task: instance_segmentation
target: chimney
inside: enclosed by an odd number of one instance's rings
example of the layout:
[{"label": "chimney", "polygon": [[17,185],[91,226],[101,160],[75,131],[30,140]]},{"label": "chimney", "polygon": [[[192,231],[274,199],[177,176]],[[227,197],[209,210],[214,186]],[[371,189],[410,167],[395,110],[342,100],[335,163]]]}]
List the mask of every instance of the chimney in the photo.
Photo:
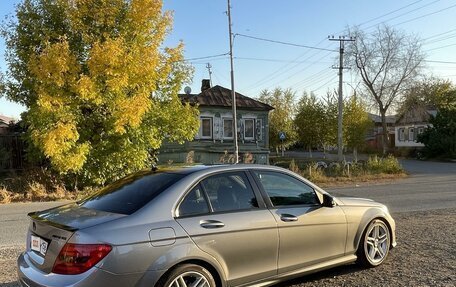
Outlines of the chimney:
[{"label": "chimney", "polygon": [[203,92],[208,89],[211,88],[210,84],[210,80],[208,79],[203,79],[202,81],[201,92]]}]

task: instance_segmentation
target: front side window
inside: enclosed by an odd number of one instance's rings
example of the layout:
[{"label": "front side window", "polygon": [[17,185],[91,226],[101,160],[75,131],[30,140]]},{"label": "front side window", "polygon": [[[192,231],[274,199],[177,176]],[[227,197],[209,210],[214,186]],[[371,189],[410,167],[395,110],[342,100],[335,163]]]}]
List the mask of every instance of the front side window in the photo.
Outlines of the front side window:
[{"label": "front side window", "polygon": [[244,119],[244,139],[249,140],[253,140],[255,136],[254,119]]},{"label": "front side window", "polygon": [[202,189],[199,184],[189,192],[182,202],[179,207],[179,216],[189,216],[194,215],[205,214],[209,212],[209,208]]},{"label": "front side window", "polygon": [[209,199],[214,212],[218,212],[240,210],[250,209],[259,207],[258,206],[257,200],[244,172],[229,172],[231,173],[218,174],[210,177],[202,181],[201,184]]},{"label": "front side window", "polygon": [[271,201],[274,206],[282,206],[305,205],[314,205],[319,203],[318,199],[313,188],[291,176],[277,172],[263,171],[255,171],[254,173],[265,191],[268,195]]},{"label": "front side window", "polygon": [[232,139],[233,137],[233,122],[232,118],[224,118],[223,121],[223,137],[226,139]]},{"label": "front side window", "polygon": [[212,138],[212,118],[208,117],[201,117],[201,138],[205,139],[209,139]]}]

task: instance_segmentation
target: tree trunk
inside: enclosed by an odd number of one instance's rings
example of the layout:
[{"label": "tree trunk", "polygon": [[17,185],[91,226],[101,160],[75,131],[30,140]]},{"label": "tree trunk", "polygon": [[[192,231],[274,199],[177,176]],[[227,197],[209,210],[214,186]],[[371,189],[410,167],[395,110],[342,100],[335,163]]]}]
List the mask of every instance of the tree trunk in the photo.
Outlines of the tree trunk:
[{"label": "tree trunk", "polygon": [[311,159],[312,157],[312,149],[310,145],[309,147],[309,153]]},{"label": "tree trunk", "polygon": [[358,156],[357,149],[355,146],[353,149],[354,163],[357,163],[358,159],[357,154]]},{"label": "tree trunk", "polygon": [[386,110],[382,109],[380,109],[381,118],[382,126],[382,143],[383,155],[386,155],[388,150],[389,142],[389,136],[387,128],[386,117]]}]

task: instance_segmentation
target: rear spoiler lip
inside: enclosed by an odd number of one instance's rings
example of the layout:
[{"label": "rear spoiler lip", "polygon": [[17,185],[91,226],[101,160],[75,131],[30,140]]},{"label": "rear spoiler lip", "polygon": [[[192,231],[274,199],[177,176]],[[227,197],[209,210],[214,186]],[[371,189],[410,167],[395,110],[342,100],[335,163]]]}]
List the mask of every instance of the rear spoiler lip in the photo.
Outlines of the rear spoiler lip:
[{"label": "rear spoiler lip", "polygon": [[30,218],[37,221],[42,222],[57,228],[72,232],[79,230],[78,228],[73,227],[55,222],[48,220],[39,216],[39,212],[31,212],[27,214]]}]

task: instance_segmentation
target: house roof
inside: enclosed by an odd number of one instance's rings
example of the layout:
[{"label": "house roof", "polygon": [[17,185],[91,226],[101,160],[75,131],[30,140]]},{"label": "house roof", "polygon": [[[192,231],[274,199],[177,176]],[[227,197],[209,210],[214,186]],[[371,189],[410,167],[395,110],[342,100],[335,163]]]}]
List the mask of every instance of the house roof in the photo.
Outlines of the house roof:
[{"label": "house roof", "polygon": [[[232,99],[231,90],[218,85],[207,89],[198,94],[179,94],[179,96],[183,102],[188,102],[191,104],[199,104],[200,106],[221,107],[232,107]],[[248,97],[236,92],[236,105],[238,109],[252,110],[261,111],[269,111],[275,109],[269,105]]]},{"label": "house roof", "polygon": [[435,116],[437,114],[437,110],[433,107],[422,105],[415,105],[415,106],[408,110],[402,113],[398,118],[396,122],[396,123],[401,124],[411,124],[424,123],[428,123],[431,117],[431,116]]},{"label": "house roof", "polygon": [[[368,113],[368,116],[373,122],[377,123],[381,123],[381,116],[376,114]],[[387,124],[394,124],[396,121],[396,115],[388,115],[384,117],[386,118],[385,119]]]},{"label": "house roof", "polygon": [[8,126],[10,122],[14,122],[15,121],[14,118],[9,117],[2,115],[0,115],[0,126],[5,127],[7,127]]}]

